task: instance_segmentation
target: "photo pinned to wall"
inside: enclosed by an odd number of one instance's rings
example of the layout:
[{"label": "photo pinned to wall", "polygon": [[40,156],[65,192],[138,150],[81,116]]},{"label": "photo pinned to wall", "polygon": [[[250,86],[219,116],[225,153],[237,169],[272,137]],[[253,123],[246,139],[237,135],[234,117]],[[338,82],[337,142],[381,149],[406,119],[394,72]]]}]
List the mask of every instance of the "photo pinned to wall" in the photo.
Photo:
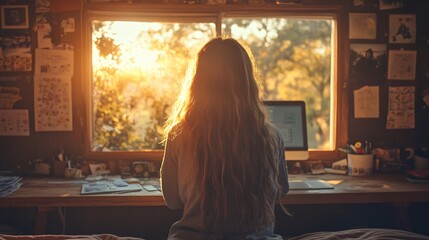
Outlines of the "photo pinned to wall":
[{"label": "photo pinned to wall", "polygon": [[380,0],[380,10],[386,10],[402,8],[404,5],[404,1],[402,0]]},{"label": "photo pinned to wall", "polygon": [[51,25],[48,23],[37,23],[37,48],[44,49],[50,49],[52,48],[51,29]]},{"label": "photo pinned to wall", "polygon": [[349,38],[352,39],[376,39],[377,29],[377,14],[375,13],[349,13]]},{"label": "photo pinned to wall", "polygon": [[17,71],[28,72],[32,70],[32,63],[31,42],[31,38],[29,34],[25,34],[27,35],[0,37],[0,45],[1,43],[0,52],[0,71],[7,72],[15,72]]},{"label": "photo pinned to wall", "polygon": [[1,8],[1,15],[2,29],[28,29],[29,27],[29,22],[28,5],[2,5]]},{"label": "photo pinned to wall", "polygon": [[416,14],[389,14],[389,43],[396,43],[400,44],[409,43],[415,43],[416,39]]},{"label": "photo pinned to wall", "polygon": [[416,68],[416,51],[412,50],[389,50],[388,65],[388,73],[387,78],[390,80],[415,80]]},{"label": "photo pinned to wall", "polygon": [[72,107],[71,84],[71,77],[54,75],[35,75],[34,80],[34,97],[35,131],[39,132],[42,131],[72,131]]},{"label": "photo pinned to wall", "polygon": [[51,0],[36,0],[35,3],[35,12],[38,13],[44,13],[49,12],[51,3]]},{"label": "photo pinned to wall", "polygon": [[386,129],[411,129],[415,127],[415,86],[408,86],[406,87],[389,87],[388,106],[388,111],[387,118]]},{"label": "photo pinned to wall", "polygon": [[71,17],[70,18],[66,18],[62,19],[61,24],[61,28],[62,28],[64,33],[71,33],[75,32],[75,19]]},{"label": "photo pinned to wall", "polygon": [[387,67],[387,57],[386,44],[351,44],[350,54],[350,58],[351,74],[350,72],[351,79],[354,79],[364,77],[367,79],[381,80],[385,78]]}]

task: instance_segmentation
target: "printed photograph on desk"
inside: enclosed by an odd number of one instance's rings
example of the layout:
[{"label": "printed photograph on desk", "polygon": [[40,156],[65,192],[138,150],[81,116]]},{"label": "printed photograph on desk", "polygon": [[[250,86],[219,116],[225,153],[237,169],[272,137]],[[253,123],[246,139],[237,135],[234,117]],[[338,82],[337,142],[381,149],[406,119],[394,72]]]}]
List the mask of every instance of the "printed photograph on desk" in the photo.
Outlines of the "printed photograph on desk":
[{"label": "printed photograph on desk", "polygon": [[366,79],[370,78],[371,79],[382,80],[386,76],[387,66],[387,57],[386,44],[351,44],[350,49],[350,58],[351,74],[350,72],[351,79],[361,78],[363,77]]}]

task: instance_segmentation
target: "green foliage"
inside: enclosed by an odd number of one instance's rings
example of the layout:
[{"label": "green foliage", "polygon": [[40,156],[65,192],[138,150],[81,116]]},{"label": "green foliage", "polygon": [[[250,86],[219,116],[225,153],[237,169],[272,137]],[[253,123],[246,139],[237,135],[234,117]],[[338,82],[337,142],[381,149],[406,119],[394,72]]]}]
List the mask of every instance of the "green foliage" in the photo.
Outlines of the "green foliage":
[{"label": "green foliage", "polygon": [[[93,150],[100,151],[161,149],[162,128],[178,90],[190,60],[201,45],[216,34],[214,24],[161,24],[140,31],[132,45],[127,49],[112,32],[113,22],[94,22],[93,27],[94,46],[99,56],[94,64],[93,87]],[[265,99],[306,100],[310,136],[315,135],[315,139],[309,139],[310,147],[320,148],[329,142],[330,105],[331,27],[331,21],[288,19],[283,18],[249,19],[225,19],[222,29],[225,35],[240,39],[246,43],[254,55],[258,71],[258,78]],[[152,66],[150,61],[145,58],[138,60],[139,56],[134,55],[129,59],[130,52],[147,49],[151,51],[141,54],[155,54],[157,65]],[[124,69],[140,61],[140,65],[133,70]]]}]

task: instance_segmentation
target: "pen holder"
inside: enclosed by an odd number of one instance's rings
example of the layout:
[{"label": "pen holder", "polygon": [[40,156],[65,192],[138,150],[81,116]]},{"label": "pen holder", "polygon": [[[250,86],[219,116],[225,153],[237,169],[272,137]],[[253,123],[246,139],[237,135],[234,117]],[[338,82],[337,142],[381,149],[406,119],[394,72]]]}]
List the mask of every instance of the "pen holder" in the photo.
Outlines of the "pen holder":
[{"label": "pen holder", "polygon": [[373,172],[373,165],[374,155],[372,154],[352,154],[348,153],[347,155],[348,163],[348,175],[355,176],[368,176],[372,174]]}]

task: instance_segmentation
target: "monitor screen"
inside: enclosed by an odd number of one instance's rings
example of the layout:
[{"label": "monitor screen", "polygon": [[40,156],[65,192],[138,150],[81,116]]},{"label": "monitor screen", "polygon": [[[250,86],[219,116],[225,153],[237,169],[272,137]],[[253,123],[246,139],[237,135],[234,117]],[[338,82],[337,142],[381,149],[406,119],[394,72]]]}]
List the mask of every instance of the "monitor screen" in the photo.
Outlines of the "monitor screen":
[{"label": "monitor screen", "polygon": [[307,160],[309,156],[308,148],[306,118],[305,102],[301,101],[263,101],[268,114],[269,121],[280,129],[285,145],[285,156],[286,160]]}]

